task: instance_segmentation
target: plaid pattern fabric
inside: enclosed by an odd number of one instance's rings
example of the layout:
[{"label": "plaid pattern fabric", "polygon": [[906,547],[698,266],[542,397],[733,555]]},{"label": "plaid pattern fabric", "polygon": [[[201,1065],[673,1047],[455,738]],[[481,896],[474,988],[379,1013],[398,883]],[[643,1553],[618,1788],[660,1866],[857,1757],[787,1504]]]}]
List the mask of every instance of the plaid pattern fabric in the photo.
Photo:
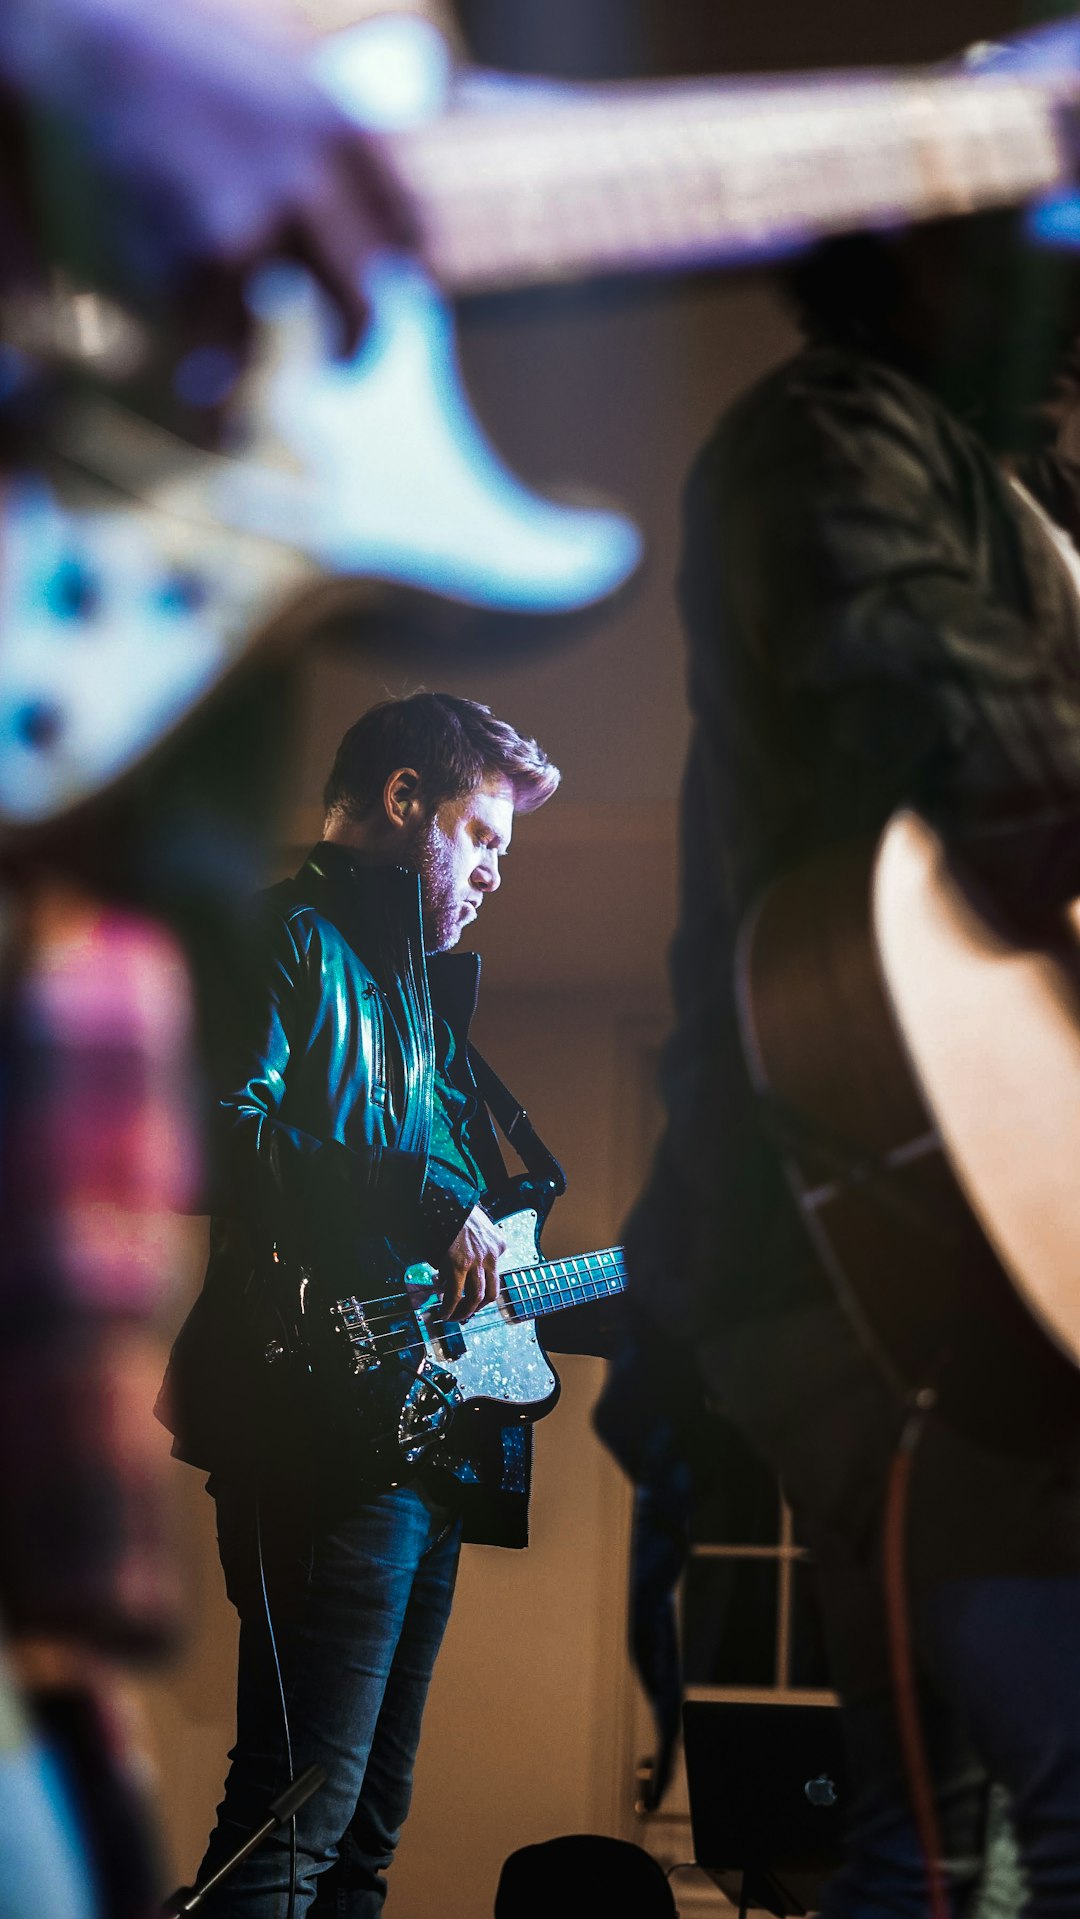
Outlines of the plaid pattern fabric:
[{"label": "plaid pattern fabric", "polygon": [[11,920],[0,1028],[0,1604],[11,1630],[61,1632],[130,1652],[170,1635],[177,1609],[176,1572],[168,1545],[168,1443],[151,1414],[161,1368],[164,1325],[181,1269],[183,1227],[174,1210],[192,1204],[197,1188],[194,1106],[189,1096],[191,1015],[185,962],[169,937],[147,921],[80,897],[55,894]]}]

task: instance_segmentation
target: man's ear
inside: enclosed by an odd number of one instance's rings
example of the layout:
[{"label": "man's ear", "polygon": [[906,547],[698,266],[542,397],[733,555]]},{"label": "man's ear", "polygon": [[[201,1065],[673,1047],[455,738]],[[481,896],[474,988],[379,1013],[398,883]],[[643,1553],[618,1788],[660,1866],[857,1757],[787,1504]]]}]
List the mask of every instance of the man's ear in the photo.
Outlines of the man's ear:
[{"label": "man's ear", "polygon": [[416,768],[404,767],[396,770],[386,779],[383,791],[383,808],[388,823],[397,830],[412,829],[424,815],[424,804],[421,780]]}]

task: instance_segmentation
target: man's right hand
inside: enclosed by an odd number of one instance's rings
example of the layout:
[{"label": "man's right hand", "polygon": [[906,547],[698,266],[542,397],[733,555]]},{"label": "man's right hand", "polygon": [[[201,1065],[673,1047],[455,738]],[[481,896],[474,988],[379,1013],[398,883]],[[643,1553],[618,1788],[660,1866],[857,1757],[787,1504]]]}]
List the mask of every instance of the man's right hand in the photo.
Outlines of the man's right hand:
[{"label": "man's right hand", "polygon": [[443,1316],[448,1319],[465,1320],[480,1306],[494,1301],[498,1288],[498,1261],[505,1252],[507,1243],[499,1228],[478,1204],[468,1216],[440,1265]]}]

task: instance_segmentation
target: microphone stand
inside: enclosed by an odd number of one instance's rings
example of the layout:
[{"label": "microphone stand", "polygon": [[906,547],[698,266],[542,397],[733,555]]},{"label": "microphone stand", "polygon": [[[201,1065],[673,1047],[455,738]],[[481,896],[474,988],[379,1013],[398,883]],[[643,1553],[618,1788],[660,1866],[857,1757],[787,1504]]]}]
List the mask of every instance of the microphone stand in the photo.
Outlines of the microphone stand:
[{"label": "microphone stand", "polygon": [[325,1770],[320,1765],[311,1765],[268,1806],[266,1818],[248,1836],[213,1875],[198,1888],[182,1887],[170,1897],[162,1909],[162,1919],[175,1915],[185,1915],[197,1912],[205,1897],[232,1873],[234,1869],[254,1851],[272,1831],[286,1823],[326,1780]]}]

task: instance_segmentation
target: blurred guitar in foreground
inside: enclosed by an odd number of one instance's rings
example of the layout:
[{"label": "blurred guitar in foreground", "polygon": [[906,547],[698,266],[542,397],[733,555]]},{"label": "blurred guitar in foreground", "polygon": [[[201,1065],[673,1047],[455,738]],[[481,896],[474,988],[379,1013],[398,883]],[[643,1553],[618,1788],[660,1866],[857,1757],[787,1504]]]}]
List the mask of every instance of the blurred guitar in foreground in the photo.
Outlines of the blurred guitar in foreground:
[{"label": "blurred guitar in foreground", "polygon": [[[577,90],[454,72],[445,42],[422,18],[388,14],[323,40],[313,54],[319,79],[356,122],[382,133],[426,226],[425,261],[381,257],[365,279],[373,320],[358,352],[344,365],[330,357],[319,298],[297,271],[263,273],[251,294],[264,325],[256,364],[235,398],[229,456],[204,456],[97,393],[67,407],[39,473],[11,479],[0,529],[0,830],[27,832],[63,818],[121,779],[263,641],[353,600],[359,580],[389,581],[506,614],[552,614],[594,605],[631,576],[642,550],[638,530],[621,514],[539,498],[510,473],[481,431],[461,386],[447,296],[603,274],[758,261],[851,226],[882,225],[1036,198],[1068,183],[1073,169],[1069,122],[1078,82],[1072,70],[1023,74],[928,72],[631,85]],[[125,320],[85,293],[69,300],[56,321],[66,352],[87,371],[125,359]]]},{"label": "blurred guitar in foreground", "polygon": [[1080,1420],[1080,917],[1078,904],[1063,913],[1052,944],[1020,946],[989,925],[960,885],[935,834],[919,816],[896,814],[877,845],[832,849],[774,883],[744,927],[737,972],[746,1059],[814,1245],[858,1332],[901,1398],[937,1405],[943,1417],[983,1441],[1021,1450]]}]

